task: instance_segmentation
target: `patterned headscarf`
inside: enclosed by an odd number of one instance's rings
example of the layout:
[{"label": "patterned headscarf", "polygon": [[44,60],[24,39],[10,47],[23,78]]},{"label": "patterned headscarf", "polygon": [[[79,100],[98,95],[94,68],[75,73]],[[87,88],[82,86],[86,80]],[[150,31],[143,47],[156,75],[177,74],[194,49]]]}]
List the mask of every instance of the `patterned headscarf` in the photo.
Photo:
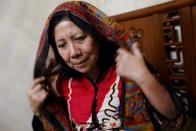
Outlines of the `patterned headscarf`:
[{"label": "patterned headscarf", "polygon": [[52,50],[50,49],[50,45],[48,41],[48,32],[49,24],[54,15],[58,12],[62,11],[66,11],[77,17],[85,22],[92,27],[109,41],[115,41],[119,46],[127,48],[131,46],[133,42],[130,37],[130,32],[125,31],[120,25],[101,11],[92,5],[83,1],[69,1],[71,2],[67,2],[63,3],[57,7],[56,8],[49,16],[46,22],[44,30],[43,30],[41,38],[39,44],[39,48],[38,48],[34,73],[34,77],[46,76],[49,77],[54,74],[57,73],[58,66],[56,64]]}]

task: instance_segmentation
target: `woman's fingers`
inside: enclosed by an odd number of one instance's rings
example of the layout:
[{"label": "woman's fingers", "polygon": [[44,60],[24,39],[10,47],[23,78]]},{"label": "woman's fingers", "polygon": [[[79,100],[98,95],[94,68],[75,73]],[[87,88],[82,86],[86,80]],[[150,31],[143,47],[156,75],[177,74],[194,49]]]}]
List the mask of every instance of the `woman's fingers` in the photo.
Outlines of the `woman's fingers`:
[{"label": "woman's fingers", "polygon": [[45,85],[43,83],[45,79],[44,77],[40,77],[40,78],[35,79],[33,83],[31,89],[30,87],[27,93],[28,93],[28,96],[30,103],[32,111],[36,114],[40,114],[40,110],[44,102],[48,95],[48,93],[45,89]]},{"label": "woman's fingers", "polygon": [[137,79],[140,75],[142,71],[143,70],[145,69],[145,65],[143,59],[143,57],[140,50],[137,45],[137,43],[134,43],[132,46],[131,51],[125,50],[127,49],[119,48],[117,51],[117,55],[115,60],[116,62],[116,69],[118,74],[122,77],[124,77],[128,79],[133,80]]},{"label": "woman's fingers", "polygon": [[39,103],[43,103],[45,100],[48,94],[49,93],[45,90],[44,89],[40,90],[36,95],[35,93],[35,101],[37,101]]},{"label": "woman's fingers", "polygon": [[45,79],[45,77],[40,77],[38,78],[37,78],[34,80],[33,87],[37,84],[38,84],[44,81]]},{"label": "woman's fingers", "polygon": [[38,92],[29,94],[29,99],[32,111],[38,116],[41,114],[41,110],[46,99],[48,95],[48,92],[43,89]]},{"label": "woman's fingers", "polygon": [[142,54],[138,46],[138,43],[134,43],[132,46],[131,50],[134,56],[141,58],[142,58]]},{"label": "woman's fingers", "polygon": [[28,96],[31,96],[29,97],[36,95],[40,93],[40,91],[43,91],[41,90],[45,91],[45,85],[43,83],[45,79],[44,77],[40,77],[35,79],[31,88],[29,88],[28,92]]},{"label": "woman's fingers", "polygon": [[116,57],[115,61],[116,59],[116,62],[121,60],[123,57],[123,55],[128,51],[122,48],[119,48],[116,53],[117,53]]},{"label": "woman's fingers", "polygon": [[33,94],[38,92],[42,89],[44,89],[45,85],[43,84],[44,80],[44,78],[38,78],[34,80],[32,87],[28,90],[28,94]]}]

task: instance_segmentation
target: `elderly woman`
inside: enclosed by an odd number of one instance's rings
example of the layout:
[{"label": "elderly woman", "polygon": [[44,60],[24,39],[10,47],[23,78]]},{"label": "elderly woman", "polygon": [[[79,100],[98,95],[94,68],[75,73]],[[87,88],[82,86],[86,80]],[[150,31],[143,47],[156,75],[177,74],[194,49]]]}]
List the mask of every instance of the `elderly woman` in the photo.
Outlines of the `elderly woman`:
[{"label": "elderly woman", "polygon": [[146,63],[136,43],[133,42],[129,36],[130,33],[123,30],[117,23],[93,6],[85,2],[79,1],[67,2],[60,5],[50,14],[41,38],[37,55],[34,77],[35,77],[32,87],[28,91],[28,95],[32,110],[35,115],[33,121],[33,126],[34,130],[159,130],[159,127],[164,124],[177,125],[176,121],[181,115],[181,105],[178,98],[162,80],[149,64]]}]

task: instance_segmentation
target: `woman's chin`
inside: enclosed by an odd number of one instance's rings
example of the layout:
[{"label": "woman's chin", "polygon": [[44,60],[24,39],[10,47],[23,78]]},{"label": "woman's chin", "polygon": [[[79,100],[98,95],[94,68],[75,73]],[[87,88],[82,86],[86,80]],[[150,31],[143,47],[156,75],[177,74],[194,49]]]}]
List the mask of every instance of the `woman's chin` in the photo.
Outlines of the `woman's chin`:
[{"label": "woman's chin", "polygon": [[81,73],[87,73],[89,69],[86,67],[74,67],[74,71],[75,70]]}]

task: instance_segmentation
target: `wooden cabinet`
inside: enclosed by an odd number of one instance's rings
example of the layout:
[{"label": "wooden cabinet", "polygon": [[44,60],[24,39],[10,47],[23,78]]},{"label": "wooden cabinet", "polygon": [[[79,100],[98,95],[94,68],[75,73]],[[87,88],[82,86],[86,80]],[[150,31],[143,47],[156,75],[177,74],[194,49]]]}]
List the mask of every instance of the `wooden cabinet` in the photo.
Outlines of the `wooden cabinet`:
[{"label": "wooden cabinet", "polygon": [[173,88],[181,97],[184,105],[184,109],[188,112],[190,116],[196,116],[196,53],[196,0],[174,0],[174,1],[146,8],[132,12],[130,12],[114,16],[112,17],[122,24],[126,30],[139,31],[143,34],[140,40],[142,46],[142,50],[147,60],[155,66],[166,79],[170,81],[173,86]]}]

